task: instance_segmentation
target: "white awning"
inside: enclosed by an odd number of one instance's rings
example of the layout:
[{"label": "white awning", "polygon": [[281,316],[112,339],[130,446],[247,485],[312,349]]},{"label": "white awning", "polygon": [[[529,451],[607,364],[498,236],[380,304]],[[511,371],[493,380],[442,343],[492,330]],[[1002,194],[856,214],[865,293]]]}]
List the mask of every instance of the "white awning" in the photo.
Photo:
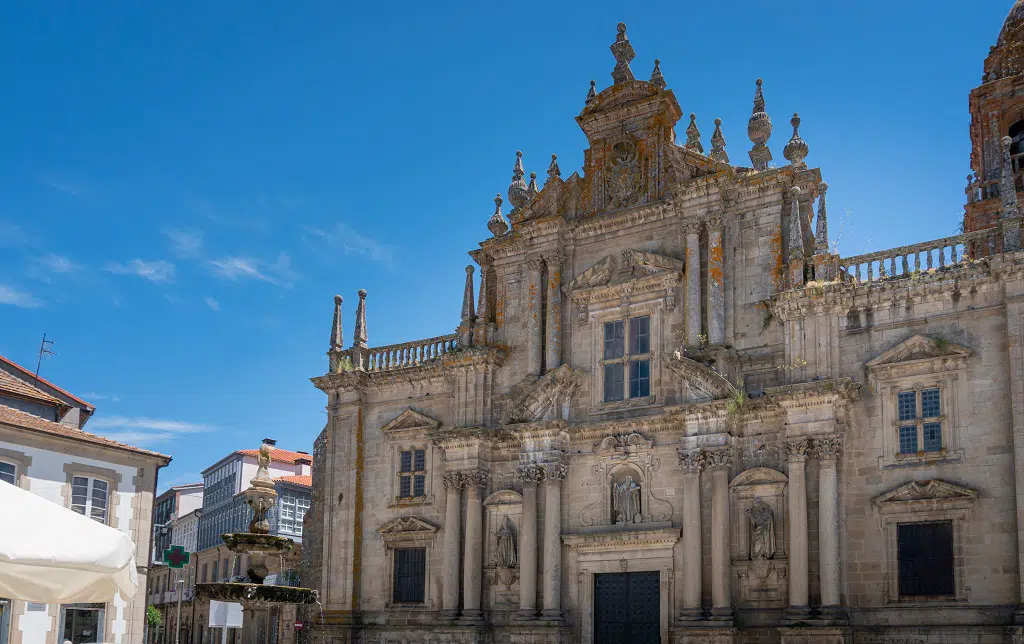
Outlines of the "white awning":
[{"label": "white awning", "polygon": [[128,535],[8,483],[0,481],[0,505],[6,518],[0,528],[0,596],[32,602],[49,604],[107,602],[118,592],[127,601],[134,597],[137,587],[135,544]]}]

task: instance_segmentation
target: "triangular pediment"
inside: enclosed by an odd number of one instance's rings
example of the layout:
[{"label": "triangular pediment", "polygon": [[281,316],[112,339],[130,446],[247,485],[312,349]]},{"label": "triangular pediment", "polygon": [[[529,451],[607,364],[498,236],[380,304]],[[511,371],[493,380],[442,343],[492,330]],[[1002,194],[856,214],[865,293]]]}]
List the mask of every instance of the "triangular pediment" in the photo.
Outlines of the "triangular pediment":
[{"label": "triangular pediment", "polygon": [[688,385],[693,397],[692,402],[706,402],[731,398],[737,393],[737,388],[728,381],[724,376],[704,365],[686,357],[679,351],[665,356],[664,363],[678,379]]},{"label": "triangular pediment", "polygon": [[937,479],[919,481],[912,481],[902,485],[873,499],[873,504],[882,511],[910,511],[942,508],[947,509],[972,507],[978,496],[977,491],[958,484]]},{"label": "triangular pediment", "polygon": [[386,540],[389,536],[393,538],[399,537],[408,538],[422,536],[433,536],[439,529],[423,520],[412,516],[404,516],[395,519],[387,523],[377,530]]},{"label": "triangular pediment", "polygon": [[420,412],[417,411],[410,407],[394,419],[386,424],[381,429],[382,432],[387,433],[406,430],[428,430],[440,428],[441,422]]},{"label": "triangular pediment", "polygon": [[970,356],[971,351],[967,348],[940,338],[934,338],[922,335],[915,335],[879,355],[865,364],[870,368],[900,363],[931,359],[966,358]]}]

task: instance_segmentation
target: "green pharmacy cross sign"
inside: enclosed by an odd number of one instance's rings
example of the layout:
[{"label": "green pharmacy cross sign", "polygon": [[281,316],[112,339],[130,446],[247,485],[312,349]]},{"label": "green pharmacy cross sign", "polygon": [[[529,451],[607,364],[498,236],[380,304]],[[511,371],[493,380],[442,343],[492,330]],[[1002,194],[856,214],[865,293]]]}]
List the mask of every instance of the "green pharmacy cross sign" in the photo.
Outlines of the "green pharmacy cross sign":
[{"label": "green pharmacy cross sign", "polygon": [[186,551],[182,546],[174,545],[169,549],[163,551],[163,561],[168,564],[168,568],[181,569],[190,562],[190,553]]}]

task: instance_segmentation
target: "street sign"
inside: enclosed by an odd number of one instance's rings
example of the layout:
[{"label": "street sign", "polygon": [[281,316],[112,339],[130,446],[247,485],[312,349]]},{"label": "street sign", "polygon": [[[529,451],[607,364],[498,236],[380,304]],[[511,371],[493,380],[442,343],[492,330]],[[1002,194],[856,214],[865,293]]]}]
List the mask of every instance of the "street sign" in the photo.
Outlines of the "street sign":
[{"label": "street sign", "polygon": [[168,568],[181,569],[190,562],[190,553],[184,550],[183,546],[174,545],[169,549],[163,551],[163,561],[168,564]]},{"label": "street sign", "polygon": [[303,622],[298,620],[296,620],[294,626],[295,630],[302,630],[304,626]]}]

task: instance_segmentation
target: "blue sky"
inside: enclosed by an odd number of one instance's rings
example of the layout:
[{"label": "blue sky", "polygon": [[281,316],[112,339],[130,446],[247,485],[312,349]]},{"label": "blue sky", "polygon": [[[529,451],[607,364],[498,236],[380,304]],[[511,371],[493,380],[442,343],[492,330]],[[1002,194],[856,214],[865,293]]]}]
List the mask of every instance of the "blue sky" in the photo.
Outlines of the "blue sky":
[{"label": "blue sky", "polygon": [[551,153],[557,153],[564,177],[581,165],[585,139],[575,123],[591,80],[610,85],[615,24],[624,20],[638,56],[632,66],[637,77],[648,78],[656,56],[685,113],[696,112],[707,148],[715,117],[721,117],[732,161],[746,162],[747,128],[756,78],[761,77],[776,132],[769,144],[780,165],[793,111],[800,111],[811,164],[822,168],[840,254],[848,255],[954,234],[960,221],[969,164],[968,99],[1011,2],[988,0],[971,5],[930,1],[831,3],[803,0],[783,4],[600,2],[508,6],[491,3],[181,2],[167,4],[95,2],[8,3],[0,8],[0,147],[0,353],[31,368],[43,332],[57,342],[41,373],[98,406],[89,429],[174,455],[160,485],[198,480],[198,472],[228,452],[274,436],[282,447],[308,450],[325,422],[324,399],[307,378],[324,372],[334,293],[345,296],[346,341],[351,339],[357,288],[367,288],[370,344],[378,345],[448,333],[457,325],[467,252],[484,238],[495,192],[506,193],[517,148],[523,150],[526,168],[543,176]]}]

